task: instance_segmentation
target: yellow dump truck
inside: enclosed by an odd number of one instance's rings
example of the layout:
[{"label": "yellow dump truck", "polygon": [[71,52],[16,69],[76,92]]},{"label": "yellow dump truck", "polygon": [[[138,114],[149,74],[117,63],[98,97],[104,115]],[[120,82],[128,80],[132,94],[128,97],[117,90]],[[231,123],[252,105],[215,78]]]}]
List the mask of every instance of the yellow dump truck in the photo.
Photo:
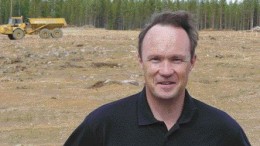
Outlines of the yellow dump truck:
[{"label": "yellow dump truck", "polygon": [[23,21],[23,17],[10,17],[9,20],[8,24],[4,25],[0,25],[0,33],[3,34],[8,35],[9,39],[14,40],[22,39],[25,35],[26,34],[39,34],[40,38],[42,38],[46,39],[51,37],[56,38],[61,38],[63,35],[61,28],[67,26],[67,24],[64,18],[30,18],[28,19],[28,23],[26,23]]}]

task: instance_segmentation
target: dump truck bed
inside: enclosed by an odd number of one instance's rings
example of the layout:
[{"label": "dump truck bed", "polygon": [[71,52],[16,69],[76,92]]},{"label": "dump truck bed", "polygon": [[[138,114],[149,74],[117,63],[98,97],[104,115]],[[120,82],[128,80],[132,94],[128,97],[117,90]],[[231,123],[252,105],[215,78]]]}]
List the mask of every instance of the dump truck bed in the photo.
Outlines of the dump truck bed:
[{"label": "dump truck bed", "polygon": [[43,27],[49,29],[60,28],[66,26],[67,24],[64,18],[29,18],[29,22],[31,26],[31,27],[33,30]]}]

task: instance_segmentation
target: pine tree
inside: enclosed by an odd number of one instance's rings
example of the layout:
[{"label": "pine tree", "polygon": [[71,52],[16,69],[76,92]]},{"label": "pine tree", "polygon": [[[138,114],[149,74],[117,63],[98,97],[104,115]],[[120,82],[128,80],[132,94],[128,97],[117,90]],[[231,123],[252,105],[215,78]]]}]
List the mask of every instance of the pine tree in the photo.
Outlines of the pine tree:
[{"label": "pine tree", "polygon": [[220,0],[219,4],[220,2],[219,6],[220,4],[219,11],[219,29],[222,30],[224,26],[225,29],[225,19],[226,5],[226,0]]}]

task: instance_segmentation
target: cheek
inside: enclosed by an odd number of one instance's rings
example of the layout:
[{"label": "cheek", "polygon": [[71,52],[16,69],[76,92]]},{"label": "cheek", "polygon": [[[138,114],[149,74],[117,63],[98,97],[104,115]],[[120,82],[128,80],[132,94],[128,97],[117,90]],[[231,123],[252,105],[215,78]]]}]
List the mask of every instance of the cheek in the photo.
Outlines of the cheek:
[{"label": "cheek", "polygon": [[150,64],[146,63],[148,64],[143,65],[143,69],[145,74],[149,76],[152,76],[156,75],[156,72],[157,74],[159,69],[158,66]]},{"label": "cheek", "polygon": [[156,70],[158,70],[155,66],[148,64],[146,64],[142,66],[144,74],[144,79],[145,77],[146,82],[150,82],[153,81],[158,71]]},{"label": "cheek", "polygon": [[189,69],[187,67],[183,68],[175,69],[175,72],[180,80],[187,80],[190,72],[190,69]]}]

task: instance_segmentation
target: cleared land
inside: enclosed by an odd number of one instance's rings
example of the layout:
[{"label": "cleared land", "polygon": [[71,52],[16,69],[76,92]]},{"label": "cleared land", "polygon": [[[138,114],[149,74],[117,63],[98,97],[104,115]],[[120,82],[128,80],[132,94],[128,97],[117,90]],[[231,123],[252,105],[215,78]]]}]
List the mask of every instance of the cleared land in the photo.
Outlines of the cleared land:
[{"label": "cleared land", "polygon": [[[45,40],[41,39],[36,35],[28,36],[21,40],[15,41],[11,41],[4,35],[0,35],[0,146],[22,145],[26,146],[37,145],[45,146],[54,145],[62,145],[67,138],[71,133],[81,122],[89,112],[101,105],[138,92],[143,88],[143,77],[142,72],[137,61],[137,52],[136,45],[139,31],[112,31],[101,29],[83,28],[68,28],[64,29],[64,37],[60,39],[49,39]],[[253,146],[260,144],[260,107],[260,32],[230,31],[201,31],[199,45],[197,49],[198,61],[191,75],[188,88],[193,96],[205,102],[224,110],[236,119],[244,129],[250,140]]]}]

